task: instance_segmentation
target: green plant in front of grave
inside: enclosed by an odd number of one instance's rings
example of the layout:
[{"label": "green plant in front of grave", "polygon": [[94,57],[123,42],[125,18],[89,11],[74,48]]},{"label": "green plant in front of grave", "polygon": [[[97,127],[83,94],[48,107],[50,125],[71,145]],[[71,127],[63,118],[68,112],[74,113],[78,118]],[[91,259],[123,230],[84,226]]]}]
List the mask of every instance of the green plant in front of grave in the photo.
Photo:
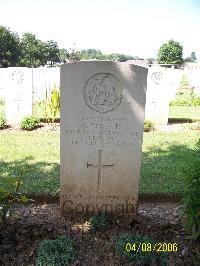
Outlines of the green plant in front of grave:
[{"label": "green plant in front of grave", "polygon": [[28,116],[24,118],[23,118],[20,124],[20,128],[24,130],[32,130],[38,127],[39,125],[40,120],[36,117],[32,116]]},{"label": "green plant in front of grave", "polygon": [[100,230],[104,229],[109,225],[110,221],[110,219],[104,214],[100,214],[102,215],[94,215],[90,218],[90,222],[89,220],[92,229],[95,230]]},{"label": "green plant in front of grave", "polygon": [[155,130],[155,125],[154,121],[149,120],[145,120],[144,123],[144,132],[149,132]]},{"label": "green plant in front of grave", "polygon": [[6,119],[2,116],[0,116],[0,129],[4,129],[6,124]]},{"label": "green plant in front of grave", "polygon": [[37,266],[55,266],[68,265],[72,263],[76,258],[76,252],[74,246],[74,244],[71,238],[66,236],[61,236],[56,239],[52,240],[45,240],[41,241],[39,245],[37,250],[36,263]]},{"label": "green plant in front of grave", "polygon": [[55,122],[56,116],[59,115],[60,111],[60,90],[55,87],[57,86],[54,86],[53,90],[48,91],[47,88],[45,92],[45,97],[43,101],[39,102],[38,101],[38,105],[42,111],[42,114],[44,118],[47,123],[51,122]]},{"label": "green plant in front of grave", "polygon": [[49,105],[51,112],[51,116],[54,123],[56,118],[56,117],[60,112],[60,92],[54,85],[53,91],[52,89],[50,98]]},{"label": "green plant in front of grave", "polygon": [[9,177],[11,178],[6,177],[2,177],[4,185],[3,188],[1,186],[0,191],[0,222],[2,222],[6,225],[7,221],[10,216],[12,210],[13,204],[13,203],[17,202],[21,202],[25,203],[30,200],[24,195],[20,193],[20,188],[22,184],[21,177],[17,178]]},{"label": "green plant in front of grave", "polygon": [[119,237],[115,245],[115,250],[118,255],[119,256],[126,259],[130,262],[133,262],[137,264],[135,265],[144,265],[148,264],[153,265],[160,265],[164,266],[167,265],[168,259],[168,255],[165,253],[161,252],[159,253],[154,250],[158,248],[155,245],[155,241],[147,236],[139,235],[132,235],[126,234]]},{"label": "green plant in front of grave", "polygon": [[197,144],[197,148],[194,155],[193,166],[188,169],[188,171],[187,175],[185,179],[185,189],[183,195],[184,212],[185,216],[185,222],[186,230],[188,234],[190,239],[195,240],[200,239],[200,138]]}]

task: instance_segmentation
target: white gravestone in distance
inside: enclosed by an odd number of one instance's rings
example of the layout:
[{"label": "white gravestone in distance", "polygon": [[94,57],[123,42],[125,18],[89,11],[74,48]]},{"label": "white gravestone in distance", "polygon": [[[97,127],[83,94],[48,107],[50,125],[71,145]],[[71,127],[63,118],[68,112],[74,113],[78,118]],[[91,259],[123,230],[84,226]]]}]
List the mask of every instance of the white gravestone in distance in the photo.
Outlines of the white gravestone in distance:
[{"label": "white gravestone in distance", "polygon": [[26,68],[14,67],[12,68],[8,68],[7,75],[6,93],[5,102],[5,109],[6,119],[8,124],[17,123],[19,123],[25,116],[29,116],[32,115],[32,69]]},{"label": "white gravestone in distance", "polygon": [[154,66],[149,68],[148,72],[147,87],[146,103],[145,112],[145,120],[151,120],[155,122],[157,124],[167,124],[168,122],[169,109],[170,95],[171,92],[170,87],[169,72],[166,68]]},{"label": "white gravestone in distance", "polygon": [[129,214],[134,215],[136,211],[138,195],[138,189],[141,161],[141,153],[143,133],[144,113],[146,94],[147,68],[125,63],[119,63],[108,61],[99,61],[97,62],[85,62],[71,63],[61,66],[61,181],[60,179],[61,192],[60,197],[61,209],[64,214],[69,213],[105,213],[120,214],[124,215]]},{"label": "white gravestone in distance", "polygon": [[51,92],[55,86],[58,90],[60,86],[60,68],[58,67],[47,68],[43,67],[38,67],[40,68],[34,68],[33,71],[33,101],[34,103],[43,101],[46,97],[46,92],[48,95],[48,97],[51,93]]},{"label": "white gravestone in distance", "polygon": [[7,68],[0,68],[0,99],[1,99],[5,100],[6,94],[6,74]]}]

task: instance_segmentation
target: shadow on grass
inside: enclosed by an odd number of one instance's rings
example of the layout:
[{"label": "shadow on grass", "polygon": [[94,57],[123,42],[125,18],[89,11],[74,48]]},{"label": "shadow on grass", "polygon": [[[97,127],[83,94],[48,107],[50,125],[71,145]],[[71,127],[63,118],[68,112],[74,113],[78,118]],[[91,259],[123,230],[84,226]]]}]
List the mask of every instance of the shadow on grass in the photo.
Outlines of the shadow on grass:
[{"label": "shadow on grass", "polygon": [[53,196],[58,195],[59,191],[59,163],[38,162],[34,162],[32,155],[21,160],[7,161],[0,161],[0,187],[5,187],[5,183],[4,181],[6,177],[12,179],[22,177],[23,184],[20,189],[21,192],[30,195],[46,195]]},{"label": "shadow on grass", "polygon": [[[190,174],[191,169],[192,169],[196,154],[195,150],[185,145],[171,145],[168,147],[157,147],[149,148],[147,151],[143,152],[140,185],[140,195],[181,195],[183,191],[184,178]],[[59,163],[35,162],[32,156],[20,160],[8,161],[0,161],[0,187],[5,187],[4,180],[6,178],[13,178],[22,177],[23,184],[21,188],[21,192],[30,195],[41,196],[45,198],[45,196],[58,196],[59,192]]]},{"label": "shadow on grass", "polygon": [[155,146],[147,151],[143,153],[142,160],[142,164],[140,184],[140,194],[152,194],[157,195],[161,194],[174,195],[181,195],[183,191],[184,187],[184,178],[188,176],[193,168],[194,163],[196,154],[196,151],[189,147],[185,145],[172,145],[166,148],[158,147]]}]

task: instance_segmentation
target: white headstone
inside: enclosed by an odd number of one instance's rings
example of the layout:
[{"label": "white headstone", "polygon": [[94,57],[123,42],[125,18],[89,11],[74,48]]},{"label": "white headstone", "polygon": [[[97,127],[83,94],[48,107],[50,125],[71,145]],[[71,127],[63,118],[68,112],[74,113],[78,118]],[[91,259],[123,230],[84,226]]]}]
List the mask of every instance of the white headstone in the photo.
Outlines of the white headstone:
[{"label": "white headstone", "polygon": [[138,189],[141,160],[141,153],[143,133],[144,111],[146,90],[147,74],[146,68],[130,64],[105,61],[100,61],[96,62],[83,62],[66,64],[61,67],[61,178],[60,182],[61,189],[60,200],[63,213],[96,213],[131,214],[135,214],[136,210],[138,195]]},{"label": "white headstone", "polygon": [[151,120],[155,122],[157,124],[168,124],[169,106],[171,92],[170,83],[169,71],[162,67],[157,66],[153,67],[155,66],[149,68],[148,72],[147,91],[146,99],[145,116],[145,120]]},{"label": "white headstone", "polygon": [[25,116],[29,116],[32,115],[32,70],[33,69],[16,67],[16,68],[12,67],[14,68],[8,68],[7,75],[6,92],[5,103],[5,107],[6,119],[8,124],[17,123],[19,123]]},{"label": "white headstone", "polygon": [[7,68],[0,68],[0,99],[4,99],[5,101],[6,93],[6,78]]},{"label": "white headstone", "polygon": [[41,68],[37,68],[33,69],[33,99],[34,103],[39,102],[45,99],[46,93],[46,91],[49,96],[54,87],[59,88],[60,86],[60,69],[59,67],[55,67],[49,68],[39,67]]}]

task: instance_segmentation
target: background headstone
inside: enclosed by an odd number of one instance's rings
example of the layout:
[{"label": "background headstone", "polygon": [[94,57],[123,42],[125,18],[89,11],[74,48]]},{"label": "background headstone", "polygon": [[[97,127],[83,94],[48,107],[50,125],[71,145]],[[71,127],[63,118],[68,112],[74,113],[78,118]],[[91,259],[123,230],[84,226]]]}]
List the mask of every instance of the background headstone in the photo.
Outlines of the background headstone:
[{"label": "background headstone", "polygon": [[193,87],[195,94],[197,94],[199,98],[200,94],[200,69],[193,69],[191,70],[185,70],[184,73],[188,79],[191,87]]},{"label": "background headstone", "polygon": [[137,206],[139,177],[140,173],[142,140],[143,134],[144,111],[146,90],[147,74],[146,68],[130,64],[105,61],[100,61],[96,62],[83,62],[66,64],[61,67],[61,178],[60,182],[61,188],[60,200],[63,213],[90,213],[105,212],[119,214],[134,214]]},{"label": "background headstone", "polygon": [[56,87],[58,90],[60,86],[60,68],[58,67],[47,68],[39,67],[41,68],[37,68],[33,69],[33,103],[39,102],[45,99],[46,94],[46,90],[49,96],[54,87]]},{"label": "background headstone", "polygon": [[5,109],[6,119],[8,124],[17,123],[18,123],[26,116],[32,115],[32,69],[26,68],[22,68],[15,67],[11,68],[8,68],[8,70],[6,73],[7,77],[5,97]]},{"label": "background headstone", "polygon": [[172,84],[170,84],[170,70],[162,67],[157,66],[148,68],[147,94],[146,96],[145,119],[146,120],[151,120],[155,122],[157,124],[167,124],[168,122],[169,109],[169,105],[172,88]]},{"label": "background headstone", "polygon": [[6,95],[6,91],[5,87],[6,89],[7,75],[7,68],[0,68],[0,99],[6,100],[5,99]]}]

